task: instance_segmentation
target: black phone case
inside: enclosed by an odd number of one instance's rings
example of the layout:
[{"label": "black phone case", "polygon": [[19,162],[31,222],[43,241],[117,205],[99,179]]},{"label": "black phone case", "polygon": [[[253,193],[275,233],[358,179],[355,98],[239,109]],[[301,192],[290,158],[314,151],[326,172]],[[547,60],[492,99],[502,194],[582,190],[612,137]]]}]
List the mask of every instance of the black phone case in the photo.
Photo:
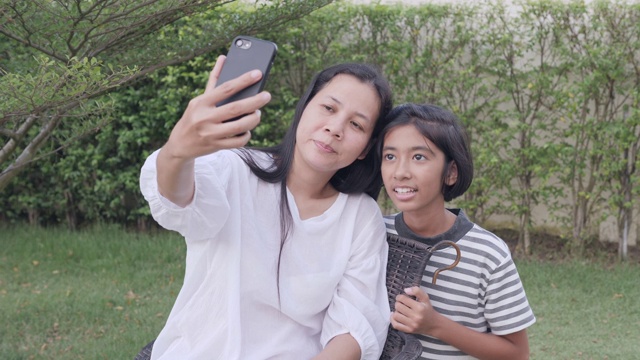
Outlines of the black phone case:
[{"label": "black phone case", "polygon": [[[248,36],[238,36],[233,40],[217,82],[217,86],[225,82],[235,78],[249,71],[256,69],[261,70],[263,75],[260,81],[246,88],[217,104],[218,106],[252,96],[257,94],[263,90],[271,68],[277,52],[277,45],[272,42]],[[249,42],[250,46],[246,47],[246,42]],[[240,40],[243,45],[239,45]]]}]

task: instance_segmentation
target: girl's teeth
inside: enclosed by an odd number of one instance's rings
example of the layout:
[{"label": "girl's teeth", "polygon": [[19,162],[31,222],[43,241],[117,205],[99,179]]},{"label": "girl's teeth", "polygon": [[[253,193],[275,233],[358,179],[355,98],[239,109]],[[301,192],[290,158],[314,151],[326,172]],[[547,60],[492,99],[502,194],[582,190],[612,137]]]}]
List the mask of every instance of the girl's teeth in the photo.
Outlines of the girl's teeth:
[{"label": "girl's teeth", "polygon": [[396,191],[398,193],[407,193],[414,192],[414,190],[413,189],[401,188],[397,188]]}]

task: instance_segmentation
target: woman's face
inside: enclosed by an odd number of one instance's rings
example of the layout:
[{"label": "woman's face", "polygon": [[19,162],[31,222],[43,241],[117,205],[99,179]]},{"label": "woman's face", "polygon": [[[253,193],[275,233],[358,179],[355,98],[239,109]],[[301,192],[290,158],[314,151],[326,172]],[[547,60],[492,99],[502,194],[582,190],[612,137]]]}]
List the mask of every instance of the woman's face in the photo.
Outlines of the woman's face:
[{"label": "woman's face", "polygon": [[369,148],[370,139],[379,113],[380,103],[378,94],[371,84],[362,82],[351,75],[341,74],[336,76],[319,91],[308,103],[302,115],[296,132],[295,159],[296,163],[313,171],[332,174],[338,170],[349,165],[359,158],[364,158]]}]

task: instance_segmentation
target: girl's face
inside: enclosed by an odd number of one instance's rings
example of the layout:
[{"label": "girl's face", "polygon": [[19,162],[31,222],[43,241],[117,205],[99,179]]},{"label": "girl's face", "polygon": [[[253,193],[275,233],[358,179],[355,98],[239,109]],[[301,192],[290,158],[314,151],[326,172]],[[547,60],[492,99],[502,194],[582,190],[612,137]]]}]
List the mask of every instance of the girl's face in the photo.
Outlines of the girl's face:
[{"label": "girl's face", "polygon": [[[422,135],[412,124],[398,126],[389,131],[384,138],[381,170],[385,188],[395,206],[401,211],[407,213],[420,213],[440,210],[444,209],[444,197],[442,193],[442,177],[445,170],[445,154],[429,140]],[[457,170],[453,165],[446,181],[448,186],[454,184],[457,178]]]},{"label": "girl's face", "polygon": [[326,173],[332,176],[336,171],[349,165],[359,158],[364,158],[368,149],[371,136],[378,116],[380,105],[379,97],[373,86],[349,75],[341,74],[336,76],[319,91],[308,103],[301,117],[296,134],[296,142],[294,156],[294,164],[316,172]]}]

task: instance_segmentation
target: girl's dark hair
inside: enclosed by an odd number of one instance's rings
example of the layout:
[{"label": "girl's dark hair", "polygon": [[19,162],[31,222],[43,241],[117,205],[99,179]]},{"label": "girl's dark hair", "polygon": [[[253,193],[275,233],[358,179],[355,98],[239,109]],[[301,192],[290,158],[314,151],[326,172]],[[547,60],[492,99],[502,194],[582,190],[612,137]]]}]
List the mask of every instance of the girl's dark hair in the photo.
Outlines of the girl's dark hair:
[{"label": "girl's dark hair", "polygon": [[347,193],[366,193],[376,200],[382,185],[379,160],[372,148],[385,124],[386,116],[393,107],[391,90],[388,81],[377,68],[369,64],[355,63],[344,63],[329,67],[316,74],[305,92],[299,100],[297,104],[293,120],[281,143],[273,147],[259,148],[254,149],[270,154],[274,160],[274,165],[266,169],[260,166],[251,152],[246,149],[239,149],[239,153],[254,174],[262,180],[271,183],[280,183],[281,188],[280,193],[281,244],[280,253],[290,230],[292,219],[287,197],[286,180],[291,168],[296,140],[296,132],[303,113],[308,104],[335,76],[343,74],[353,76],[363,83],[371,85],[378,94],[380,106],[378,115],[371,138],[367,146],[370,150],[364,159],[357,160],[348,166],[339,170],[330,180],[331,185],[340,192]]},{"label": "girl's dark hair", "polygon": [[[424,137],[428,139],[445,154],[445,170],[441,181],[442,185],[441,191],[446,202],[464,194],[471,184],[473,179],[473,163],[467,134],[461,122],[452,112],[437,106],[429,104],[404,104],[396,107],[387,116],[387,124],[380,134],[377,149],[377,156],[381,159],[385,135],[395,128],[404,125],[413,125]],[[447,185],[445,181],[449,174],[451,161],[456,164],[458,172],[457,181],[452,185]]]}]

